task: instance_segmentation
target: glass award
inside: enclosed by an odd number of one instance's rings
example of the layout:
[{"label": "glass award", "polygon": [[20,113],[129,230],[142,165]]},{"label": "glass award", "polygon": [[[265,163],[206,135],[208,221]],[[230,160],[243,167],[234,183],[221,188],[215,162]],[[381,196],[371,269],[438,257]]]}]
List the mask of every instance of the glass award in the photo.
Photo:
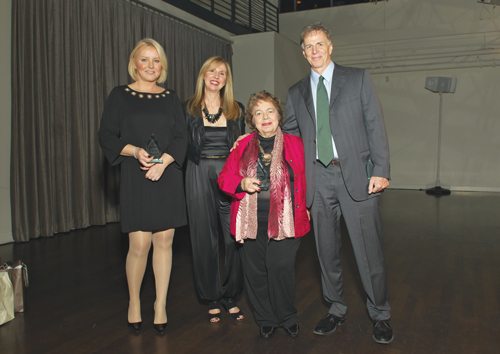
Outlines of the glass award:
[{"label": "glass award", "polygon": [[162,163],[163,161],[161,158],[162,153],[158,142],[154,134],[151,134],[151,135],[146,146],[146,152],[151,156],[153,156],[153,160],[149,161],[149,163]]},{"label": "glass award", "polygon": [[260,182],[261,180],[261,185],[259,185],[259,187],[262,191],[266,191],[269,190],[270,186],[270,180],[268,174],[265,169],[260,160],[260,159],[257,160],[258,164],[257,173],[256,177]]}]

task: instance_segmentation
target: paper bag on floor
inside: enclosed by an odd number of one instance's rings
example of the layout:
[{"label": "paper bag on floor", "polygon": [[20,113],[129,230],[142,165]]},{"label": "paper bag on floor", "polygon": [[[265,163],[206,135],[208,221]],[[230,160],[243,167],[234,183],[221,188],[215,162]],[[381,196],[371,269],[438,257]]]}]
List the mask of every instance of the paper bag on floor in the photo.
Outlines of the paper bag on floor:
[{"label": "paper bag on floor", "polygon": [[14,319],[14,296],[12,283],[9,276],[6,272],[0,272],[0,325],[5,323],[13,319]]}]

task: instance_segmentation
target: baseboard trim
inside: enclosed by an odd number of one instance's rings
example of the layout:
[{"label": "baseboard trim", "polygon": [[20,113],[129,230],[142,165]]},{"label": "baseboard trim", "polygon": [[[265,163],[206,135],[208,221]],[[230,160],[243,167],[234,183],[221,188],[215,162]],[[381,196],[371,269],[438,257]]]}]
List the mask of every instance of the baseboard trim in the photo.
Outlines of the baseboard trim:
[{"label": "baseboard trim", "polygon": [[13,239],[11,230],[3,232],[0,232],[0,245],[3,244],[14,242],[14,239]]},{"label": "baseboard trim", "polygon": [[[452,191],[463,192],[487,192],[500,193],[500,187],[481,187],[459,186],[455,186],[441,185],[442,188],[448,189]],[[424,191],[429,188],[433,188],[434,186],[400,185],[395,185],[391,184],[387,189],[401,189],[416,190],[420,190]]]}]

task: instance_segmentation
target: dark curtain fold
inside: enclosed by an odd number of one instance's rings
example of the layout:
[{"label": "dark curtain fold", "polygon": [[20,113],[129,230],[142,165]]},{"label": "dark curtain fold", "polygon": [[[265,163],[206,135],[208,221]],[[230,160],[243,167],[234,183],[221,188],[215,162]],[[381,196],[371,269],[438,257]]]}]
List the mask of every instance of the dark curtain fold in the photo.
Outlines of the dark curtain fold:
[{"label": "dark curtain fold", "polygon": [[168,58],[168,78],[165,86],[175,90],[183,101],[192,95],[198,72],[204,60],[217,54],[230,61],[232,52],[231,44],[142,7],[123,0],[12,0],[12,126],[11,193],[12,223],[14,240],[20,242],[34,238],[119,220],[118,192],[119,182],[119,168],[111,168],[102,155],[98,142],[97,133],[105,100],[113,87],[132,82],[127,72],[128,57],[135,44],[143,37],[152,37],[164,47]]}]

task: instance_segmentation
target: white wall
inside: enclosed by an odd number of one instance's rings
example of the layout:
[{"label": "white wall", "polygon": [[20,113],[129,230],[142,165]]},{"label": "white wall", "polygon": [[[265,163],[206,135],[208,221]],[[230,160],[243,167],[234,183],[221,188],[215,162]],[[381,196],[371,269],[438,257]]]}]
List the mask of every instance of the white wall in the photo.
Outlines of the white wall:
[{"label": "white wall", "polygon": [[2,128],[0,130],[0,244],[5,243],[12,242],[11,212],[10,199],[10,173],[11,131],[11,1],[0,1],[0,49],[4,62],[0,69],[0,75],[4,80],[4,84],[0,86],[0,123]]},{"label": "white wall", "polygon": [[426,76],[455,77],[459,80],[455,94],[443,94],[443,114],[441,168],[441,186],[456,190],[481,191],[500,191],[500,166],[496,151],[500,145],[500,104],[498,98],[500,87],[500,7],[480,4],[473,0],[392,0],[375,4],[364,4],[284,14],[280,16],[280,33],[298,43],[301,29],[305,26],[319,20],[332,31],[334,48],[332,56],[335,61],[343,65],[362,67],[370,70],[383,105],[391,152],[391,188],[427,188],[435,185],[437,158],[437,134],[439,110],[439,95],[424,89]]},{"label": "white wall", "polygon": [[275,87],[274,94],[280,98],[282,105],[286,105],[286,96],[289,88],[301,79],[310,73],[310,67],[303,55],[301,47],[289,39],[279,34],[275,34],[274,53],[275,51],[274,68]]},{"label": "white wall", "polygon": [[246,105],[251,94],[263,90],[270,92],[279,98],[284,109],[286,102],[286,95],[289,87],[309,73],[310,69],[302,54],[300,46],[274,31],[262,33],[234,36],[233,55],[234,91],[236,99]]},{"label": "white wall", "polygon": [[500,15],[500,7],[478,4],[476,0],[395,0],[383,1],[379,2],[319,9],[285,14],[280,15],[280,33],[298,43],[301,29],[316,21],[320,21],[330,29],[334,37],[334,46],[340,46],[384,41],[401,40],[461,34],[480,33],[499,30],[498,16]]},{"label": "white wall", "polygon": [[[500,145],[500,121],[498,117],[500,110],[498,95],[500,88],[498,81],[499,74],[497,68],[449,70],[440,71],[439,75],[447,77],[458,77],[458,84],[455,94],[443,94],[442,150],[441,155],[441,185],[456,190],[481,191],[500,191],[498,157],[498,149]],[[392,186],[396,188],[429,188],[435,185],[436,177],[439,94],[424,90],[425,76],[436,76],[435,71],[423,72],[400,73],[387,75],[373,75],[384,110],[391,151]]]},{"label": "white wall", "polygon": [[265,32],[262,33],[243,35],[233,37],[234,42],[233,47],[233,63],[232,67],[234,79],[234,94],[236,100],[246,105],[251,94],[258,91],[265,90],[270,92],[274,92],[274,32]]}]

